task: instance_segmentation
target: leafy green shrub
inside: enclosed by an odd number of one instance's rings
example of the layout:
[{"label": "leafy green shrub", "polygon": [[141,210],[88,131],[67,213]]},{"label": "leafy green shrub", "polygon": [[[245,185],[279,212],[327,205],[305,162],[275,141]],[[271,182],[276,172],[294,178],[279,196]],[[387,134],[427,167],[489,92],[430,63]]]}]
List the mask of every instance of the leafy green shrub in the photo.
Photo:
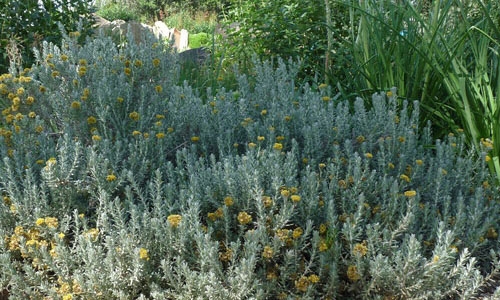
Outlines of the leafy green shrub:
[{"label": "leafy green shrub", "polygon": [[373,94],[369,109],[360,98],[352,104],[334,98],[328,85],[296,87],[297,63],[254,61],[251,75],[237,74],[237,90],[209,90],[202,100],[187,83],[178,87],[176,59],[152,40],[139,46],[131,42],[118,50],[109,39],[100,37],[80,47],[71,39],[64,40],[62,49],[45,43],[36,66],[26,74],[0,76],[0,91],[2,107],[0,185],[3,201],[0,205],[0,286],[14,298],[153,299],[296,299],[340,298],[349,299],[468,299],[480,293],[499,269],[500,192],[485,164],[485,153],[476,158],[465,149],[462,135],[446,135],[442,140],[432,141],[430,127],[419,127],[419,102],[398,104],[395,90]]},{"label": "leafy green shrub", "polygon": [[206,33],[202,32],[200,33],[194,34],[190,34],[189,36],[189,40],[188,44],[190,48],[199,48],[205,46],[210,46],[211,42],[211,37]]},{"label": "leafy green shrub", "polygon": [[61,1],[45,0],[32,0],[20,1],[0,0],[0,26],[1,30],[0,37],[0,72],[5,73],[9,67],[9,55],[7,45],[15,43],[20,54],[12,53],[15,56],[10,58],[22,63],[22,66],[15,67],[29,66],[34,62],[33,57],[32,48],[40,46],[43,41],[59,43],[62,37],[59,25],[60,22],[65,30],[71,32],[79,31],[82,36],[81,42],[91,26],[91,21],[90,14],[92,10],[88,1],[76,0]]},{"label": "leafy green shrub", "polygon": [[322,70],[325,62],[325,55],[327,51],[327,34],[325,14],[325,2],[318,0],[305,2],[294,0],[264,1],[256,1],[252,0],[242,2],[238,5],[232,6],[227,22],[238,26],[228,27],[229,40],[225,42],[225,54],[229,64],[239,64],[245,68],[251,65],[252,56],[256,54],[262,59],[268,59],[277,57],[299,59],[303,60],[303,65],[300,77],[309,79]]},{"label": "leafy green shrub", "polygon": [[130,7],[115,3],[109,3],[97,11],[97,14],[103,18],[110,21],[119,20],[129,21],[132,20],[138,20],[138,18],[134,11]]}]

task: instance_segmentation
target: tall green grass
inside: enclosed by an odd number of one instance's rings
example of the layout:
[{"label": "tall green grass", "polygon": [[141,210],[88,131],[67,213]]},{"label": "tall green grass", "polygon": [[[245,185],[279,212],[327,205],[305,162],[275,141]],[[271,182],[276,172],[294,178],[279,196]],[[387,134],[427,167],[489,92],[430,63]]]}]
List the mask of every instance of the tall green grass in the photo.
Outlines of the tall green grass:
[{"label": "tall green grass", "polygon": [[463,1],[447,0],[425,5],[425,1],[419,1],[416,5],[407,0],[398,2],[366,0],[367,1],[340,1],[350,9],[350,36],[345,42],[353,56],[351,72],[349,79],[358,90],[367,94],[396,87],[401,98],[418,99],[424,112],[423,119],[432,121],[437,135],[456,130],[464,130],[470,144],[480,152],[488,152],[490,168],[500,177],[500,123],[499,97],[500,82],[498,56],[500,33],[498,26],[498,4],[492,3],[486,4],[479,0]]}]

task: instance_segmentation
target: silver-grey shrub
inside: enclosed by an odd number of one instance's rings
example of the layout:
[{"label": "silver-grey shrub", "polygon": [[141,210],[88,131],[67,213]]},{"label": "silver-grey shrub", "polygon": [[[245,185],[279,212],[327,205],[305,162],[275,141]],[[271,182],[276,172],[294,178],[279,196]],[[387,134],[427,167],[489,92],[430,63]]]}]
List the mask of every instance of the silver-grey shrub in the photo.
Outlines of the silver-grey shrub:
[{"label": "silver-grey shrub", "polygon": [[352,103],[337,100],[324,84],[316,89],[296,83],[297,63],[280,61],[274,70],[269,62],[257,62],[252,74],[238,74],[238,90],[208,90],[208,98],[202,98],[186,83],[179,87],[176,57],[152,41],[119,48],[102,36],[78,48],[69,36],[62,50],[48,43],[38,55],[39,63],[24,74],[1,75],[0,90],[2,107],[0,191],[4,200],[0,207],[0,286],[14,299],[343,299],[470,299],[494,288],[491,283],[498,271],[498,227],[500,216],[498,189],[485,164],[486,156],[476,157],[464,147],[463,136],[450,135],[433,142],[429,127],[419,128],[419,102],[398,104],[396,89],[376,94],[368,101],[358,99]]}]

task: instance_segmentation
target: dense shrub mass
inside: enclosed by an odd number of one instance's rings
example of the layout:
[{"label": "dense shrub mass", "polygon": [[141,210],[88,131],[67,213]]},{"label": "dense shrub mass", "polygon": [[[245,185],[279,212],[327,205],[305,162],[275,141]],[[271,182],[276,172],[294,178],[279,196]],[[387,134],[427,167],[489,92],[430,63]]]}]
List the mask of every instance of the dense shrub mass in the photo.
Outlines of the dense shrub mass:
[{"label": "dense shrub mass", "polygon": [[493,279],[498,272],[500,207],[498,188],[486,166],[489,141],[483,141],[483,156],[465,150],[462,134],[451,134],[434,142],[429,127],[419,127],[419,102],[398,104],[396,89],[374,94],[368,109],[361,98],[352,103],[338,100],[326,84],[315,88],[294,82],[299,68],[296,63],[280,61],[275,69],[271,63],[255,61],[252,73],[237,75],[237,90],[208,90],[202,99],[188,84],[178,86],[178,62],[168,49],[152,41],[117,48],[108,37],[99,37],[79,47],[74,33],[64,39],[61,48],[45,43],[34,67],[19,74],[5,74],[0,77],[0,103],[2,110],[0,134],[0,190],[3,200],[0,206],[0,288],[14,299],[406,299],[469,299],[488,290],[492,298],[500,296]]}]

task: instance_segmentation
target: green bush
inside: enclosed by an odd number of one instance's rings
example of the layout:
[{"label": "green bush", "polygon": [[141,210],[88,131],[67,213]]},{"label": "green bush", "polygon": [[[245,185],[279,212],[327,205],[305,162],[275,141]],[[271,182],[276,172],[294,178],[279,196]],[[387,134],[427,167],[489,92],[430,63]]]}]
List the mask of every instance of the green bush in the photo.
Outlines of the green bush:
[{"label": "green bush", "polygon": [[113,3],[109,3],[102,8],[97,11],[97,14],[103,18],[110,21],[119,20],[129,21],[132,20],[137,20],[139,19],[133,10],[129,7],[122,4]]},{"label": "green bush", "polygon": [[253,61],[252,74],[236,74],[237,90],[212,89],[201,99],[187,83],[177,86],[177,60],[160,45],[150,40],[139,46],[132,42],[118,49],[109,38],[100,37],[80,47],[73,39],[64,39],[62,49],[46,42],[31,72],[18,75],[6,74],[0,77],[2,117],[0,132],[0,191],[4,200],[0,205],[0,287],[13,298],[160,299],[470,299],[486,289],[499,268],[500,193],[485,165],[485,153],[475,157],[464,148],[463,135],[451,134],[433,142],[429,126],[419,127],[419,102],[398,104],[395,90],[372,94],[372,106],[367,109],[359,98],[353,104],[335,99],[327,85],[297,87],[298,65],[292,61],[275,63]]},{"label": "green bush", "polygon": [[92,9],[88,1],[76,0],[60,1],[44,0],[40,1],[36,0],[17,1],[5,0],[0,0],[0,26],[1,30],[0,37],[0,72],[5,73],[10,66],[9,59],[21,64],[15,67],[30,66],[34,62],[32,48],[41,46],[42,41],[47,41],[56,43],[60,42],[62,38],[60,24],[68,32],[80,31],[82,41],[90,28],[91,24],[90,14]]},{"label": "green bush", "polygon": [[[304,2],[295,0],[261,1],[249,0],[232,7],[226,22],[229,40],[224,43],[224,54],[229,64],[239,64],[245,68],[251,65],[252,56],[256,54],[263,59],[268,59],[281,57],[286,59],[290,58],[302,60],[301,77],[310,80],[318,73],[322,73],[328,48],[327,41],[326,10],[324,1],[317,0]],[[231,24],[238,26],[228,26]]]},{"label": "green bush", "polygon": [[205,47],[210,46],[211,42],[211,36],[206,33],[203,32],[195,34],[191,34],[189,35],[189,39],[188,46],[193,49],[196,48]]}]

